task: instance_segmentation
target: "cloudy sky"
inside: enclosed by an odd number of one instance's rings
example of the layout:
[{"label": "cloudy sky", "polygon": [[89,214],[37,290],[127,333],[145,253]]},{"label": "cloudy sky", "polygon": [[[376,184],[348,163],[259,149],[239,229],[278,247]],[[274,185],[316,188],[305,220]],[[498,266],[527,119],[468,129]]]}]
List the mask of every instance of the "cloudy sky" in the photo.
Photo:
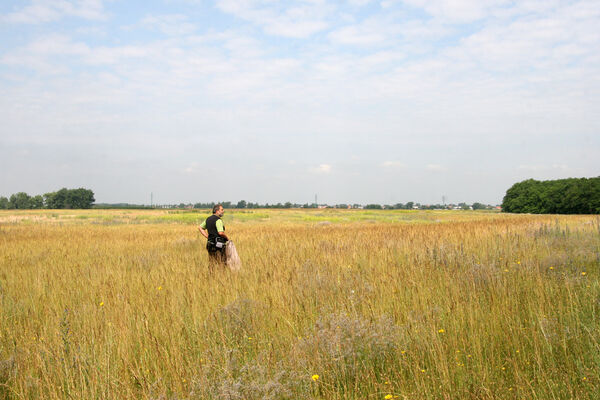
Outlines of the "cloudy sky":
[{"label": "cloudy sky", "polygon": [[512,183],[528,178],[545,179],[600,176],[600,2],[596,0],[567,1],[553,0],[337,0],[137,0],[2,0],[0,10],[0,196],[22,191],[33,195],[68,187],[85,187],[94,190],[98,202],[149,203],[153,191],[155,203],[211,201],[312,202],[316,193],[321,203],[392,203],[412,201],[424,203],[475,201],[497,204]]}]

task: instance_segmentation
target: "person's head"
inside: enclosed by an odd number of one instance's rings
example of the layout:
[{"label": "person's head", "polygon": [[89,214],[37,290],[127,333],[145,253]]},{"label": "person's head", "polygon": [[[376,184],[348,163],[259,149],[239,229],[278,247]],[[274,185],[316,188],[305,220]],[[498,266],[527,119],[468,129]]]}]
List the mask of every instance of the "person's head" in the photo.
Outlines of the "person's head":
[{"label": "person's head", "polygon": [[218,215],[216,216],[222,217],[224,213],[224,209],[222,205],[220,204],[216,204],[213,208],[213,214]]}]

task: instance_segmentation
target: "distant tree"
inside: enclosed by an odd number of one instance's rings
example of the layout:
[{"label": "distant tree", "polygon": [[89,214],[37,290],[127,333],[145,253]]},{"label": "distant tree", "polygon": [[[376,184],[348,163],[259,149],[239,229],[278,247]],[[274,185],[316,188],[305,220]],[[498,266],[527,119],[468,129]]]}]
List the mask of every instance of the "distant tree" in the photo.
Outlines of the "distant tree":
[{"label": "distant tree", "polygon": [[283,208],[284,208],[288,209],[293,207],[293,204],[290,202],[286,202],[285,204],[284,202]]},{"label": "distant tree", "polygon": [[248,203],[244,200],[240,200],[240,202],[239,200],[236,206],[236,208],[241,209],[242,209],[246,208],[247,204]]},{"label": "distant tree", "polygon": [[82,188],[76,189],[69,189],[63,188],[55,192],[50,192],[43,195],[45,207],[49,209],[87,209],[91,208],[95,201],[94,194],[92,190]]},{"label": "distant tree", "polygon": [[[44,201],[44,207],[48,209],[57,209],[56,204],[56,192],[48,192],[43,195]],[[61,206],[62,208],[62,203]]]},{"label": "distant tree", "polygon": [[95,201],[94,195],[93,191],[88,189],[82,188],[74,189],[69,191],[69,201],[71,208],[84,209],[88,209],[92,206]]},{"label": "distant tree", "polygon": [[40,209],[44,208],[44,201],[42,196],[40,195],[35,195],[37,196],[33,196],[30,201],[30,207],[33,209]]},{"label": "distant tree", "polygon": [[65,187],[55,192],[47,193],[44,196],[46,207],[50,209],[60,209],[69,208],[67,202],[67,193],[68,191]]},{"label": "distant tree", "polygon": [[414,202],[410,201],[412,202],[407,202],[405,206],[406,209],[413,209],[414,205]]},{"label": "distant tree", "polygon": [[463,210],[468,210],[470,209],[469,205],[463,202],[459,203],[458,202],[458,207],[459,207]]},{"label": "distant tree", "polygon": [[11,195],[9,201],[12,206],[12,208],[17,209],[30,209],[31,207],[31,198],[27,193],[23,192],[18,192],[18,193]]},{"label": "distant tree", "polygon": [[9,207],[9,202],[8,198],[4,197],[0,197],[0,209],[8,209]]},{"label": "distant tree", "polygon": [[485,209],[488,207],[482,203],[476,202],[472,204],[473,211],[474,210],[480,210]]},{"label": "distant tree", "polygon": [[365,207],[365,209],[377,209],[381,210],[382,208],[383,207],[379,204],[367,204]]}]

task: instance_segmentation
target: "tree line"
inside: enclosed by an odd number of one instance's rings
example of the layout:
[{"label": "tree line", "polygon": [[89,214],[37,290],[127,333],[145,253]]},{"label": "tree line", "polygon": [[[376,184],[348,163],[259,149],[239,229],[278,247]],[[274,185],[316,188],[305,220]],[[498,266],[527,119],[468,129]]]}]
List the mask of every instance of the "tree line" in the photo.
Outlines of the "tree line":
[{"label": "tree line", "polygon": [[43,195],[39,195],[31,196],[24,192],[13,194],[9,197],[0,197],[0,209],[87,209],[91,208],[95,201],[94,195],[93,191],[85,188],[71,189],[63,188],[55,192],[50,192]]},{"label": "tree line", "polygon": [[594,178],[575,178],[541,181],[531,179],[516,183],[508,189],[502,203],[503,212],[520,213],[549,214],[600,214],[600,177]]},{"label": "tree line", "polygon": [[476,202],[471,205],[463,202],[456,204],[424,204],[413,202],[391,204],[377,204],[373,203],[364,205],[355,203],[351,204],[342,203],[333,205],[326,204],[308,203],[301,204],[288,202],[282,203],[268,203],[262,204],[241,200],[237,202],[225,201],[216,203],[214,202],[185,203],[165,205],[157,205],[153,206],[128,204],[124,203],[116,204],[96,204],[93,208],[161,208],[196,209],[212,209],[215,204],[221,204],[227,209],[285,209],[296,208],[313,209],[317,208],[356,209],[391,210],[410,210],[414,209],[425,210],[494,210],[497,206]]}]

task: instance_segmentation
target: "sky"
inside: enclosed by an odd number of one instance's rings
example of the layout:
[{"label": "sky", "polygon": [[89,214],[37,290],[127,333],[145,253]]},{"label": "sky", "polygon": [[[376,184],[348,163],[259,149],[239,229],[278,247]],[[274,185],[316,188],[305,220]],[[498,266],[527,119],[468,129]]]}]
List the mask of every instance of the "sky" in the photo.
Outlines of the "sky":
[{"label": "sky", "polygon": [[150,204],[151,192],[155,204],[221,201],[284,202],[311,203],[317,194],[319,203],[440,203],[479,202],[498,205],[509,187],[520,180],[600,176],[600,1],[494,0],[308,0],[288,1],[260,0],[2,0],[0,8],[0,196],[23,191],[35,196],[65,187],[93,189],[97,202]]}]

